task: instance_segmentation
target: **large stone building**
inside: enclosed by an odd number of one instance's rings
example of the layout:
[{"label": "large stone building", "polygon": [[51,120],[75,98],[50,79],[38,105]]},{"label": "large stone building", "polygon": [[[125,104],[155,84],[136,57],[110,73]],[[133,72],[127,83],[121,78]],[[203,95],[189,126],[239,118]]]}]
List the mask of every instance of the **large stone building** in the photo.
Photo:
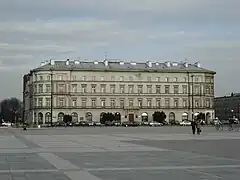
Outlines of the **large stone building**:
[{"label": "large stone building", "polygon": [[239,119],[240,115],[240,93],[232,93],[231,95],[227,96],[220,97],[216,97],[214,100],[214,109],[217,117],[221,120],[227,120],[230,118],[234,117]]},{"label": "large stone building", "polygon": [[164,62],[166,63],[152,62],[141,63],[110,60],[87,62],[66,60],[64,61],[55,61],[43,62],[40,67],[32,70],[24,76],[24,86],[23,95],[25,110],[24,119],[30,123],[49,123],[51,119],[51,110],[52,108],[53,122],[63,120],[63,115],[68,114],[73,116],[73,121],[79,121],[83,120],[92,121],[99,121],[101,113],[105,112],[118,113],[121,121],[141,121],[145,119],[152,122],[152,114],[156,111],[164,111],[167,116],[167,120],[191,120],[193,114],[201,112],[206,113],[208,121],[215,116],[213,108],[214,88],[214,78],[215,72],[200,67],[200,63],[191,64],[180,62]]}]

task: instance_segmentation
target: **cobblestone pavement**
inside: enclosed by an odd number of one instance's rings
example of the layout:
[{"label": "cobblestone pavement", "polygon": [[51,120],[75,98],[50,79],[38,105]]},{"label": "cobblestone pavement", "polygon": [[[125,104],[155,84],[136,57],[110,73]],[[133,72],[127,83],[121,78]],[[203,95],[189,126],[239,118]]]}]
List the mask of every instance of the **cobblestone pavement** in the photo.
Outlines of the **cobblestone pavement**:
[{"label": "cobblestone pavement", "polygon": [[151,128],[147,127],[127,128],[107,128],[88,128],[30,129],[26,132],[19,129],[0,129],[0,180],[42,180],[43,178],[47,180],[124,180],[157,180],[161,179],[172,180],[218,180],[222,179],[235,180],[239,180],[240,174],[240,132],[227,132],[229,131],[216,132],[212,127],[207,127],[203,129],[203,134],[199,136],[194,136],[190,134],[190,127],[167,127]]}]

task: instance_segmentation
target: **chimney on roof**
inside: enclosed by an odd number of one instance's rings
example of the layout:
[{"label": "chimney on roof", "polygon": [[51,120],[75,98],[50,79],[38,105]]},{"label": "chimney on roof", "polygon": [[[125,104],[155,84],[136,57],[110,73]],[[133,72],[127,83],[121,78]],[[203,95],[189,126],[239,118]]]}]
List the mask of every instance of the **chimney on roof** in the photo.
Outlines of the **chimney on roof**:
[{"label": "chimney on roof", "polygon": [[167,67],[170,67],[171,65],[171,61],[170,63],[169,61],[165,63]]},{"label": "chimney on roof", "polygon": [[70,61],[68,58],[66,61],[66,65],[69,65]]},{"label": "chimney on roof", "polygon": [[107,68],[108,65],[108,60],[104,60],[104,63]]},{"label": "chimney on roof", "polygon": [[184,64],[185,69],[186,68],[188,68],[188,63],[186,61]]},{"label": "chimney on roof", "polygon": [[150,67],[152,67],[152,62],[150,61],[147,62],[148,67],[152,68]]},{"label": "chimney on roof", "polygon": [[55,61],[51,59],[50,60],[50,64],[53,65],[55,64]]},{"label": "chimney on roof", "polygon": [[200,62],[196,62],[195,65],[196,67],[200,68],[201,67]]}]

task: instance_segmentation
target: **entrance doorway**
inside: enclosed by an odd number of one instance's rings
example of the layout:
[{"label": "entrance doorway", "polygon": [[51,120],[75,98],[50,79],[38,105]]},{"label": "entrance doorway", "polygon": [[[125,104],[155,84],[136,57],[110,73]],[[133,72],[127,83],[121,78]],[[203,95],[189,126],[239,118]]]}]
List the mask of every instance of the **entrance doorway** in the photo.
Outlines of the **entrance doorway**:
[{"label": "entrance doorway", "polygon": [[129,114],[129,121],[132,122],[134,121],[134,114]]}]

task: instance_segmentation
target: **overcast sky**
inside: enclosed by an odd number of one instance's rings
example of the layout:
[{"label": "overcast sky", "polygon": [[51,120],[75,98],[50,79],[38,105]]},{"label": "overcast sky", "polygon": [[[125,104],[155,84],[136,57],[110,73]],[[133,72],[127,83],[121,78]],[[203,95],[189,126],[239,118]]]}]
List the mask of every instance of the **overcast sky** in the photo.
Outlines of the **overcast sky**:
[{"label": "overcast sky", "polygon": [[128,60],[140,60],[138,61],[150,60],[163,62],[167,60],[183,61],[186,57],[191,64],[200,60],[202,67],[217,71],[215,91],[217,96],[228,94],[231,92],[239,92],[240,84],[236,81],[240,74],[239,70],[240,64],[240,10],[240,0],[205,0],[42,0],[38,1],[32,0],[0,0],[0,81],[1,85],[0,94],[0,99],[7,97],[16,97],[21,98],[22,94],[22,76],[31,69],[39,65],[41,61],[51,59],[96,59],[100,60],[104,59],[104,52],[108,52],[108,58]]}]

